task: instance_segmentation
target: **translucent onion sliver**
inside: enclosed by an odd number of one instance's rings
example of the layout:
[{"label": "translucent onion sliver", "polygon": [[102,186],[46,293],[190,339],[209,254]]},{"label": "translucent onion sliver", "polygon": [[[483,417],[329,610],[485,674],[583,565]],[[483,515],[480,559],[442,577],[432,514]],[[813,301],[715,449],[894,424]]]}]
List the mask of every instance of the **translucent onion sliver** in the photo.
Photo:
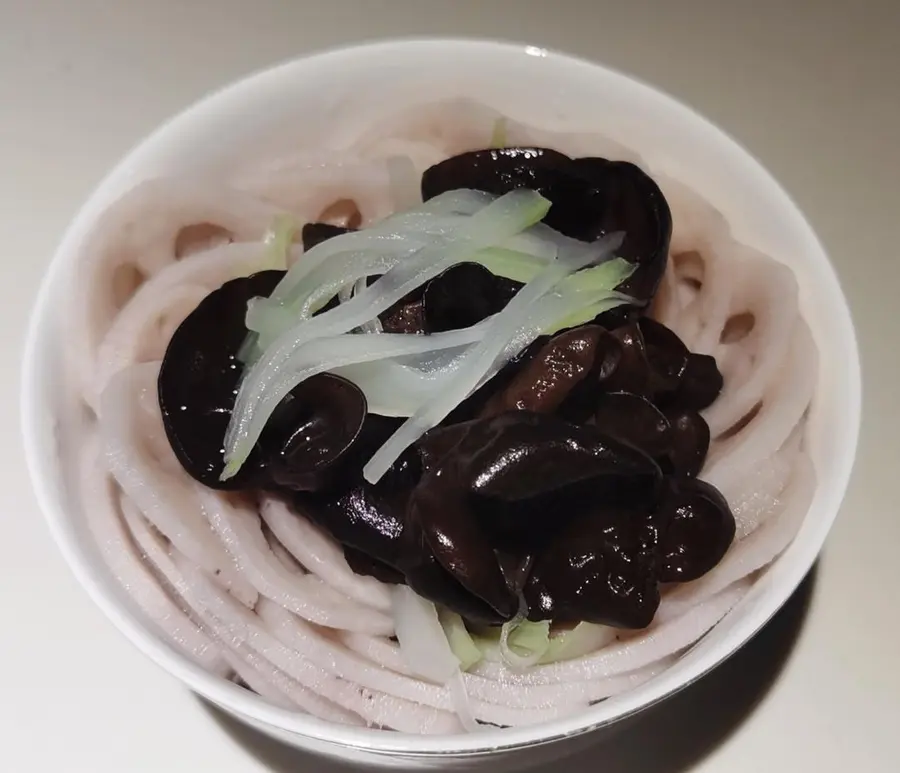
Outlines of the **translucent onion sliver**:
[{"label": "translucent onion sliver", "polygon": [[[376,483],[402,453],[424,433],[437,425],[460,403],[482,383],[528,345],[552,322],[565,314],[565,310],[537,302],[546,295],[565,277],[586,266],[607,259],[621,243],[623,235],[617,232],[590,245],[583,245],[580,254],[570,254],[550,264],[516,294],[504,309],[489,320],[490,327],[482,341],[465,355],[466,362],[460,365],[453,380],[442,390],[438,399],[423,407],[397,430],[373,456],[365,466],[363,472],[365,479],[371,483]],[[535,313],[535,306],[546,315],[549,308],[553,314],[549,320]]]}]

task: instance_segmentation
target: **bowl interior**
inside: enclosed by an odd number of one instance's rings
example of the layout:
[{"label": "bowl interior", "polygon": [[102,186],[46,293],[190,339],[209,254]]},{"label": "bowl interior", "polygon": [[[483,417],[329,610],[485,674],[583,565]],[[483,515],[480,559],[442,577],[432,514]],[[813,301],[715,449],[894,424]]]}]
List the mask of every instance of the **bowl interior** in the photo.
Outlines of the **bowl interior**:
[{"label": "bowl interior", "polygon": [[[32,321],[24,366],[24,431],[28,460],[38,497],[58,543],[80,580],[117,626],[151,658],[209,699],[256,723],[334,743],[398,754],[466,754],[545,741],[590,729],[639,710],[694,680],[736,650],[784,603],[814,562],[842,500],[856,449],[860,398],[858,353],[847,305],[823,249],[791,199],[746,151],[691,110],[641,83],[593,64],[530,46],[473,41],[432,40],[392,42],[344,49],[298,60],[251,77],[209,97],[155,132],[120,163],[96,190],[67,233],[46,276]],[[809,442],[819,483],[807,520],[793,544],[734,611],[670,670],[635,690],[598,705],[582,715],[534,728],[491,731],[469,737],[425,738],[335,726],[270,707],[243,690],[201,671],[157,638],[106,571],[73,496],[65,427],[71,409],[59,354],[64,343],[57,311],[81,238],[103,208],[138,180],[158,174],[220,172],[301,149],[324,146],[343,130],[356,129],[405,106],[455,96],[477,99],[519,120],[550,129],[600,132],[640,153],[650,170],[677,177],[723,211],[738,238],[775,256],[793,269],[801,285],[801,305],[820,350],[820,384],[810,419]]]}]

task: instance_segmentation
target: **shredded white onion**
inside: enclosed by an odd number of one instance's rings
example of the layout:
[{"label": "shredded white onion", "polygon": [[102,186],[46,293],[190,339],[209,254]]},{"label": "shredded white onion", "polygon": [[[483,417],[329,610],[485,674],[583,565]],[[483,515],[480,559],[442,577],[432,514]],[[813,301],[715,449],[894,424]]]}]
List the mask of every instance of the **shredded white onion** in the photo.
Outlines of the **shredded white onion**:
[{"label": "shredded white onion", "polygon": [[393,589],[392,598],[397,640],[405,661],[415,673],[437,684],[446,684],[459,669],[459,663],[451,649],[439,620],[434,604],[422,598],[407,586],[399,585]]},{"label": "shredded white onion", "polygon": [[473,215],[458,228],[451,239],[425,247],[403,264],[395,266],[359,295],[329,311],[302,323],[299,327],[280,336],[245,376],[239,388],[225,440],[225,469],[222,475],[224,480],[235,473],[249,454],[274,408],[287,393],[283,393],[272,403],[272,382],[281,375],[295,353],[306,343],[347,332],[372,319],[429,279],[480,249],[500,243],[538,221],[546,213],[548,202],[533,191],[519,189],[498,198]]},{"label": "shredded white onion", "polygon": [[[502,311],[489,320],[489,326],[482,341],[464,355],[464,362],[459,365],[451,382],[445,385],[437,399],[420,409],[392,435],[367,463],[363,472],[365,479],[371,483],[377,482],[407,448],[426,432],[439,424],[448,414],[483,382],[531,343],[549,323],[546,319],[535,318],[535,306],[545,313],[554,306],[536,303],[565,277],[586,266],[609,258],[622,241],[622,234],[613,234],[590,245],[582,244],[579,251],[561,255],[518,292]],[[554,319],[559,317],[554,308]]]},{"label": "shredded white onion", "polygon": [[430,361],[414,365],[403,363],[410,358],[389,358],[332,369],[333,373],[348,379],[362,390],[366,397],[369,412],[390,417],[407,417],[412,415],[423,405],[435,399],[445,387],[448,380],[464,361],[464,355],[469,347],[458,347],[441,352],[445,357],[432,357]]}]

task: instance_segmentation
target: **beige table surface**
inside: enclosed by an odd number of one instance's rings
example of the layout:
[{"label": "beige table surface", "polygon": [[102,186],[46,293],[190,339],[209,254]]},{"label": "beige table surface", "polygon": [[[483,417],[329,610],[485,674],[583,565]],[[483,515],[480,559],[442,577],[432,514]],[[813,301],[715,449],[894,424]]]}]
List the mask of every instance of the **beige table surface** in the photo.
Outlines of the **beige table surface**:
[{"label": "beige table surface", "polygon": [[244,773],[335,770],[275,746],[228,723],[138,654],[95,610],[55,553],[27,483],[19,442],[18,369],[23,326],[43,271],[64,226],[105,170],[150,129],[212,88],[276,61],[347,41],[414,33],[500,36],[563,49],[627,70],[692,104],[739,139],[775,173],[807,214],[833,256],[855,313],[864,358],[865,420],[857,468],[840,518],[815,577],[761,636],[718,672],[605,745],[561,767],[569,771],[633,772],[900,771],[900,517],[895,504],[900,448],[898,318],[900,287],[900,4],[895,0],[669,0],[415,1],[186,0],[0,0],[0,325],[5,376],[0,381],[0,407],[5,440],[0,450],[0,770],[123,773],[138,771]]}]

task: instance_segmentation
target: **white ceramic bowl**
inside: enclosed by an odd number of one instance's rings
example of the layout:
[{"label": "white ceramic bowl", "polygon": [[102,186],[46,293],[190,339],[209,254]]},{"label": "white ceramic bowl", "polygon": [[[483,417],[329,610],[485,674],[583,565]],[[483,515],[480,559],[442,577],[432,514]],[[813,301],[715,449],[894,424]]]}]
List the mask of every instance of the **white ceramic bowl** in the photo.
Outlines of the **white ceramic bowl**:
[{"label": "white ceramic bowl", "polygon": [[[693,111],[648,86],[595,64],[525,45],[453,40],[407,40],[347,48],[300,59],[250,77],[207,98],[161,127],[127,156],[98,187],[70,227],[49,268],[34,311],[24,360],[24,435],[28,461],[40,503],[59,546],[82,585],[113,622],[135,645],[187,686],[243,721],[296,747],[323,752],[345,760],[374,762],[397,767],[497,764],[496,752],[518,750],[585,733],[637,712],[693,682],[737,650],[782,606],[814,563],[839,508],[854,460],[860,415],[860,377],[857,347],[848,308],[828,259],[802,214],[770,175],[740,146]],[[162,642],[107,574],[72,495],[66,466],[58,453],[58,427],[64,401],[59,353],[63,342],[57,317],[66,272],[85,230],[112,199],[142,178],[168,171],[190,171],[226,165],[234,159],[315,143],[339,127],[364,123],[375,111],[457,94],[473,97],[525,121],[601,132],[637,150],[655,168],[692,186],[725,213],[737,237],[787,261],[800,280],[803,310],[821,350],[820,383],[810,421],[809,438],[819,483],[810,511],[797,539],[735,610],[669,671],[634,690],[606,701],[577,716],[534,727],[491,731],[462,737],[420,737],[339,726],[274,708],[226,681],[204,672]]]}]

